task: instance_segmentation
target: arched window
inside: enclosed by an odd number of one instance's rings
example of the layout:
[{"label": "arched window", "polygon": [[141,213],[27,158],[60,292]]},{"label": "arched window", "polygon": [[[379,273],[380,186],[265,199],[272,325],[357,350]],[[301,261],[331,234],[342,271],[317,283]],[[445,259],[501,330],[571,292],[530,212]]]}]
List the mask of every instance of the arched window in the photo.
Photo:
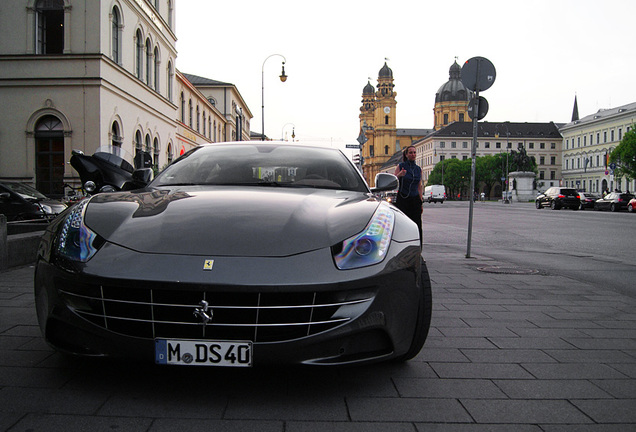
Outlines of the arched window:
[{"label": "arched window", "polygon": [[141,30],[138,29],[135,36],[136,40],[136,56],[135,73],[137,78],[141,80],[143,75],[143,42],[142,37]]},{"label": "arched window", "polygon": [[173,161],[173,154],[172,143],[168,143],[167,150],[167,162],[170,163]]},{"label": "arched window", "polygon": [[156,136],[153,143],[153,167],[158,169],[159,165],[159,157],[160,151],[158,138]]},{"label": "arched window", "polygon": [[64,193],[63,182],[64,184],[64,128],[62,122],[56,117],[52,115],[48,115],[41,118],[35,126],[34,134],[36,143],[36,188],[44,194],[56,196],[62,196]]},{"label": "arched window", "polygon": [[196,111],[196,131],[199,132],[200,128],[200,112],[199,107],[197,104]]},{"label": "arched window", "polygon": [[213,141],[216,142],[217,142],[217,130],[216,119],[214,122],[214,137]]},{"label": "arched window", "polygon": [[208,117],[208,137],[211,141],[212,137],[212,124],[211,119],[212,118]]},{"label": "arched window", "polygon": [[172,66],[172,62],[168,61],[167,76],[167,94],[168,100],[172,102],[173,100],[173,83],[174,75]]},{"label": "arched window", "polygon": [[136,153],[142,150],[142,136],[141,131],[138,130],[135,134],[135,143],[134,141],[135,147],[135,153]]},{"label": "arched window", "polygon": [[186,112],[185,107],[185,99],[184,94],[185,93],[181,92],[181,121],[184,125],[185,123],[185,114]]},{"label": "arched window", "polygon": [[173,4],[172,0],[168,0],[168,16],[167,23],[168,21],[168,25],[172,30],[173,24]]},{"label": "arched window", "polygon": [[111,130],[111,144],[113,147],[117,147],[121,148],[123,140],[123,137],[121,136],[119,124],[115,121],[112,125]]},{"label": "arched window", "polygon": [[202,133],[205,137],[206,133],[206,115],[205,111],[203,111],[202,116],[202,126],[203,130]]},{"label": "arched window", "polygon": [[189,101],[189,126],[192,130],[193,124],[193,106],[191,98]]},{"label": "arched window", "polygon": [[120,44],[121,40],[121,21],[119,9],[117,7],[113,7],[112,14],[111,38],[111,42],[112,58],[114,62],[120,64],[121,62],[121,48]]},{"label": "arched window", "polygon": [[386,145],[384,151],[385,149],[385,155],[389,154],[389,147],[390,146]]},{"label": "arched window", "polygon": [[36,21],[36,54],[62,54],[64,49],[64,7],[63,0],[38,0],[35,5]]},{"label": "arched window", "polygon": [[152,49],[150,39],[147,39],[146,42],[145,46],[146,54],[146,83],[148,86],[152,86],[152,79],[151,81],[153,68],[152,59]]},{"label": "arched window", "polygon": [[160,77],[159,64],[159,51],[158,47],[155,47],[154,52],[154,88],[156,92],[160,92],[160,82],[159,75]]},{"label": "arched window", "polygon": [[151,138],[149,134],[148,133],[145,137],[145,146],[144,151],[150,153],[152,152],[151,142]]}]

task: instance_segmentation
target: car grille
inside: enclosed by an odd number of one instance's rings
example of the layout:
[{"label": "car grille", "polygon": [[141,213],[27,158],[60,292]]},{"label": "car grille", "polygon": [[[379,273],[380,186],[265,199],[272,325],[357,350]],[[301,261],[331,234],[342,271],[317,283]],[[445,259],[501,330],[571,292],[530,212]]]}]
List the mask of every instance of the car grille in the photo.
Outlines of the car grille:
[{"label": "car grille", "polygon": [[[374,293],[372,289],[332,292],[271,292],[271,288],[257,292],[235,292],[228,287],[224,290],[205,290],[188,287],[177,289],[150,287],[146,288],[83,284],[74,286],[66,281],[60,293],[66,303],[73,312],[97,326],[127,336],[150,338],[241,340],[257,342],[279,342],[305,337],[332,329],[361,315],[373,301]],[[212,318],[208,323],[203,324],[202,311]]]}]

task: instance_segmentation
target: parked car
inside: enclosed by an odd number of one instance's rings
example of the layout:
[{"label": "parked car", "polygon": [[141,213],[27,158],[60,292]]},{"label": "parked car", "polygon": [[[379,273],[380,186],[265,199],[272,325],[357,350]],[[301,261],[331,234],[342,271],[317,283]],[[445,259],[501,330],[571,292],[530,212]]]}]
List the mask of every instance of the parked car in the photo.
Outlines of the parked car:
[{"label": "parked car", "polygon": [[267,363],[341,365],[412,358],[421,350],[428,333],[432,312],[431,286],[416,224],[396,208],[372,194],[397,189],[398,181],[394,174],[378,173],[375,188],[370,190],[359,171],[340,150],[287,143],[244,142],[202,145],[179,157],[142,190],[98,194],[83,200],[55,220],[43,235],[35,270],[35,301],[39,324],[45,340],[58,350],[78,355],[135,357],[163,364],[246,367]]},{"label": "parked car", "polygon": [[600,196],[588,193],[589,192],[579,192],[580,198],[580,209],[583,210],[587,208],[592,209],[594,208],[594,204],[596,200],[600,198]]},{"label": "parked car", "polygon": [[628,203],[627,208],[628,212],[634,213],[635,211],[636,213],[636,198],[632,198]]},{"label": "parked car", "polygon": [[0,214],[4,214],[8,221],[33,220],[38,219],[52,218],[65,210],[67,206],[61,202],[48,197],[26,183],[11,181],[0,181]]},{"label": "parked car", "polygon": [[627,209],[629,201],[633,199],[634,195],[626,193],[618,192],[611,192],[604,197],[597,200],[594,205],[594,210],[609,210],[614,212]]},{"label": "parked car", "polygon": [[581,202],[579,193],[575,189],[560,187],[551,187],[544,192],[538,195],[535,202],[536,208],[540,209],[544,207],[549,207],[555,210],[563,208],[569,208],[577,211],[580,207]]}]

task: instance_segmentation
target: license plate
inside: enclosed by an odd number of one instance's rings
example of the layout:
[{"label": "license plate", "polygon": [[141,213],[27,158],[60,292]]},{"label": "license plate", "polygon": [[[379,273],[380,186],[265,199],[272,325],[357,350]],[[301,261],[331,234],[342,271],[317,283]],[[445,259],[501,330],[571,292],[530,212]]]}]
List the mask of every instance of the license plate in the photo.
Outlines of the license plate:
[{"label": "license plate", "polygon": [[156,339],[156,353],[155,362],[159,364],[201,366],[252,367],[252,343],[248,341],[211,341],[189,340],[178,340]]}]

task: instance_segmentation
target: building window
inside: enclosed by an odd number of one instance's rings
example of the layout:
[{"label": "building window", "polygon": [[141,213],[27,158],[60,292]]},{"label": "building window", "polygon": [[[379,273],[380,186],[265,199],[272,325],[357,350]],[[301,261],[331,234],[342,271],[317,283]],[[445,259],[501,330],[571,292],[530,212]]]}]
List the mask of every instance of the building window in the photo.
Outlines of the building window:
[{"label": "building window", "polygon": [[63,0],[38,0],[35,7],[36,19],[36,54],[62,54],[64,49],[64,9]]},{"label": "building window", "polygon": [[121,148],[123,140],[123,137],[121,136],[119,124],[117,122],[113,122],[111,129],[111,146]]},{"label": "building window", "polygon": [[134,141],[135,147],[135,153],[140,152],[142,149],[142,136],[141,131],[138,130],[135,134],[135,143]]},{"label": "building window", "polygon": [[173,158],[173,154],[172,143],[168,143],[167,150],[167,162],[170,163],[172,162]]},{"label": "building window", "polygon": [[167,75],[167,92],[168,100],[172,102],[173,100],[172,93],[173,95],[173,83],[174,75],[173,71],[172,64],[171,62],[168,62]]},{"label": "building window", "polygon": [[541,180],[545,179],[545,173],[544,171],[540,171],[539,174]]},{"label": "building window", "polygon": [[200,110],[198,105],[197,104],[196,111],[196,131],[199,132],[200,128]]},{"label": "building window", "polygon": [[464,122],[464,113],[460,113],[459,116],[459,120],[460,122]]},{"label": "building window", "polygon": [[607,141],[607,133],[606,130],[603,134],[604,138],[603,137],[604,141],[602,142],[606,143]]},{"label": "building window", "polygon": [[445,148],[445,142],[440,142],[440,148]]},{"label": "building window", "polygon": [[583,139],[583,143],[584,147],[587,146],[587,136],[584,136]]},{"label": "building window", "polygon": [[149,86],[153,85],[152,84],[151,77],[153,68],[152,63],[152,49],[150,39],[147,39],[146,42],[145,46],[146,54],[146,84]]},{"label": "building window", "polygon": [[466,142],[462,142],[462,148],[464,148],[464,149],[468,148],[468,143]]},{"label": "building window", "polygon": [[523,143],[518,143],[518,149],[522,149],[523,147]]},{"label": "building window", "polygon": [[490,148],[490,142],[485,142],[485,148]]},{"label": "building window", "polygon": [[530,142],[532,143],[529,143],[529,149],[534,149],[534,143]]},{"label": "building window", "polygon": [[156,92],[160,92],[160,80],[159,78],[160,74],[159,65],[160,67],[159,58],[159,51],[157,46],[156,48],[155,46],[153,59],[154,63],[154,88]]},{"label": "building window", "polygon": [[540,156],[540,165],[544,165],[545,163],[545,158],[544,156]]},{"label": "building window", "polygon": [[145,138],[145,147],[144,151],[150,153],[152,149],[151,148],[151,138],[149,134],[147,134]]},{"label": "building window", "polygon": [[208,117],[208,137],[211,141],[212,139],[212,128],[211,117]]},{"label": "building window", "polygon": [[389,147],[387,144],[385,147],[385,155],[388,155],[389,153]]},{"label": "building window", "polygon": [[173,4],[172,0],[168,0],[168,25],[172,30],[173,24]]},{"label": "building window", "polygon": [[141,80],[143,75],[142,76],[143,66],[143,44],[141,30],[138,29],[135,36],[136,40],[136,54],[135,59],[136,57],[135,73],[137,78]]},{"label": "building window", "polygon": [[551,143],[551,149],[556,149],[556,143]]},{"label": "building window", "polygon": [[540,143],[540,149],[545,149],[545,143]]},{"label": "building window", "polygon": [[189,100],[189,126],[192,130],[193,124],[193,109],[192,100]]},{"label": "building window", "polygon": [[613,143],[615,135],[614,133],[614,130],[611,130],[610,133],[611,136],[610,141],[612,141]]},{"label": "building window", "polygon": [[580,137],[577,137],[577,147],[580,147],[581,146],[581,142]]},{"label": "building window", "polygon": [[160,150],[159,145],[158,138],[155,138],[153,144],[153,168],[157,169],[159,166],[159,158]]},{"label": "building window", "polygon": [[206,135],[206,115],[205,111],[203,111],[202,116],[202,126],[203,130],[202,133],[205,137]]},{"label": "building window", "polygon": [[456,142],[451,142],[451,148],[455,148],[457,147]]},{"label": "building window", "polygon": [[448,114],[444,114],[443,117],[444,121],[443,119],[443,124],[446,125],[448,124]]},{"label": "building window", "polygon": [[551,180],[555,180],[556,178],[556,172],[554,171],[550,171],[550,178]]},{"label": "building window", "polygon": [[498,149],[501,149],[501,142],[496,142],[496,146],[494,146]]},{"label": "building window", "polygon": [[618,130],[618,137],[619,141],[622,140],[622,130],[620,127]]},{"label": "building window", "polygon": [[115,63],[120,64],[121,62],[121,54],[120,52],[121,48],[120,44],[121,36],[121,20],[119,11],[117,7],[114,7],[112,11],[111,41],[112,59]]}]

